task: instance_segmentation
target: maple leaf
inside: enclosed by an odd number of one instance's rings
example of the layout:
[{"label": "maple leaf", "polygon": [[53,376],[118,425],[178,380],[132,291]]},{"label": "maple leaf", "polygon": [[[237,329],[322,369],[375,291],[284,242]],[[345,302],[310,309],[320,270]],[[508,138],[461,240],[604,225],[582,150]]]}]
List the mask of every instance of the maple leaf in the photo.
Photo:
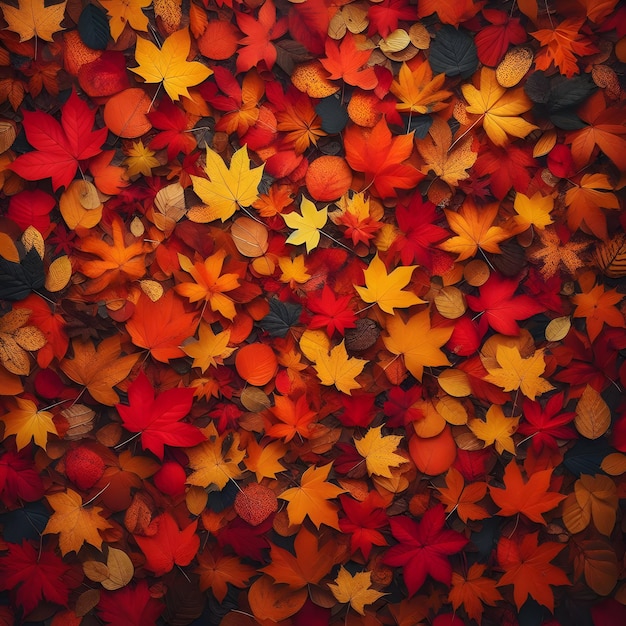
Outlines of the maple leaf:
[{"label": "maple leaf", "polygon": [[[515,193],[514,208],[517,214],[514,218],[515,224],[521,229],[526,229],[532,226],[540,230],[546,229],[544,228],[553,222],[550,213],[554,206],[554,198],[551,196],[544,196],[541,192],[537,191],[531,198],[519,192]],[[570,230],[574,230],[570,226]]]},{"label": "maple leaf", "polygon": [[320,295],[310,294],[306,303],[307,308],[315,313],[308,325],[309,328],[314,329],[325,327],[329,338],[335,331],[344,336],[346,328],[355,328],[356,313],[348,306],[351,300],[351,295],[346,295],[337,297],[329,286],[326,283]]},{"label": "maple leaf", "polygon": [[474,39],[477,49],[478,59],[485,65],[492,67],[497,66],[504,56],[511,44],[518,45],[524,43],[527,39],[526,29],[521,25],[519,18],[513,18],[504,11],[483,8],[482,12],[483,16],[491,25],[482,27]]},{"label": "maple leaf", "polygon": [[445,214],[451,229],[458,234],[438,245],[441,249],[458,254],[457,261],[465,260],[475,255],[478,250],[499,254],[502,252],[499,246],[500,242],[510,237],[509,233],[499,226],[492,225],[498,213],[499,205],[495,203],[484,206],[479,209],[469,196],[458,211],[445,210]]},{"label": "maple leaf", "polygon": [[346,491],[326,481],[333,463],[319,467],[311,466],[302,474],[299,487],[295,487],[285,490],[278,498],[288,501],[287,510],[290,525],[302,524],[307,515],[317,529],[323,524],[339,530],[338,514],[337,516],[338,506],[328,501]]},{"label": "maple leaf", "polygon": [[375,602],[386,594],[371,588],[372,582],[371,578],[372,572],[370,571],[355,573],[353,577],[342,565],[334,583],[328,583],[328,586],[337,600],[342,603],[349,603],[352,608],[358,613],[363,616],[365,615],[364,606]]},{"label": "maple leaf", "polygon": [[194,559],[200,546],[200,538],[196,533],[197,523],[196,519],[182,530],[168,511],[156,517],[153,521],[157,528],[156,534],[149,536],[134,535],[135,540],[146,557],[145,568],[152,572],[156,576],[162,576],[171,570],[175,565],[186,566]]},{"label": "maple leaf", "polygon": [[606,218],[601,209],[620,209],[620,204],[617,196],[609,191],[614,188],[605,174],[596,173],[592,174],[584,174],[579,184],[568,190],[565,195],[565,202],[568,207],[567,216],[567,226],[573,232],[583,224],[598,238],[606,241],[609,237],[607,229]]},{"label": "maple leaf", "polygon": [[185,28],[173,33],[166,38],[160,48],[146,39],[138,37],[136,44],[135,57],[138,67],[129,69],[140,76],[148,83],[161,83],[171,100],[179,100],[180,96],[191,97],[187,88],[197,85],[207,79],[214,72],[202,63],[194,61],[187,61],[191,45],[189,30]]},{"label": "maple leaf", "polygon": [[366,182],[370,185],[371,193],[382,198],[397,197],[396,189],[413,189],[424,176],[415,167],[402,163],[409,158],[413,150],[413,134],[400,135],[393,138],[385,120],[381,119],[372,129],[364,129],[355,125],[349,126],[344,130],[344,146],[346,154],[346,159],[351,168],[365,174]]},{"label": "maple leaf", "polygon": [[215,334],[209,324],[201,322],[198,329],[198,339],[189,339],[184,342],[181,348],[184,353],[194,358],[192,367],[199,367],[203,374],[209,366],[217,367],[218,364],[223,364],[223,360],[231,355],[236,349],[236,347],[227,347],[230,340],[230,330],[226,330]]},{"label": "maple leaf", "polygon": [[229,480],[234,480],[240,477],[242,473],[238,465],[243,459],[246,452],[239,449],[240,438],[238,433],[226,433],[219,435],[214,423],[210,422],[206,427],[201,430],[206,440],[192,448],[184,450],[189,458],[189,467],[195,471],[187,479],[187,484],[194,485],[205,488],[214,485],[220,490],[224,488]]},{"label": "maple leaf", "polygon": [[477,160],[478,153],[472,150],[473,137],[470,135],[452,144],[452,130],[447,122],[436,116],[428,131],[428,137],[416,141],[417,149],[427,165],[420,169],[425,174],[432,170],[436,176],[451,186],[458,186],[459,181],[469,178],[467,170],[471,168]]},{"label": "maple leaf", "polygon": [[323,577],[327,575],[336,562],[337,552],[337,546],[334,540],[330,540],[321,545],[316,535],[303,525],[297,533],[293,546],[293,552],[272,544],[270,549],[269,564],[259,570],[271,576],[278,583],[288,584],[292,589],[300,589],[310,584],[317,585]]},{"label": "maple leaf", "polygon": [[456,611],[463,606],[469,618],[475,620],[480,624],[483,611],[483,603],[494,607],[497,602],[503,599],[497,588],[496,581],[483,575],[487,567],[485,564],[475,563],[470,566],[466,576],[453,572],[452,577],[452,586],[448,595],[448,600]]},{"label": "maple leaf", "polygon": [[311,252],[319,243],[321,235],[321,230],[327,222],[328,216],[327,206],[317,211],[314,202],[303,196],[300,204],[301,214],[294,212],[283,214],[282,216],[286,224],[289,228],[296,229],[287,238],[286,242],[295,245],[305,244],[307,253]]},{"label": "maple leaf", "polygon": [[479,288],[480,296],[467,295],[466,300],[469,307],[474,311],[483,312],[480,322],[480,330],[485,333],[487,323],[494,331],[507,335],[519,335],[520,329],[516,320],[523,320],[542,312],[544,308],[539,302],[527,295],[514,296],[519,284],[515,279],[508,280],[496,273],[492,273],[489,279]]},{"label": "maple leaf", "polygon": [[557,27],[550,29],[541,29],[529,34],[540,42],[541,47],[535,57],[535,67],[540,70],[547,70],[553,62],[563,75],[569,78],[580,72],[577,62],[577,56],[584,56],[599,51],[594,44],[585,36],[579,33],[586,19],[570,18],[560,23]]},{"label": "maple leaf", "polygon": [[34,37],[38,37],[46,41],[53,42],[53,34],[64,29],[61,25],[65,15],[67,0],[46,7],[43,0],[19,0],[17,8],[4,3],[1,4],[4,18],[9,25],[5,28],[20,34],[20,42],[26,41]]},{"label": "maple leaf", "polygon": [[32,450],[28,449],[20,451],[8,450],[4,452],[0,461],[0,501],[10,508],[17,504],[19,500],[29,502],[34,502],[42,498],[45,490],[40,476],[36,469],[32,459]]},{"label": "maple leaf", "polygon": [[199,575],[199,584],[202,591],[210,589],[219,603],[223,602],[228,590],[228,584],[240,588],[245,588],[250,578],[255,575],[256,569],[250,565],[241,562],[240,557],[232,555],[224,555],[221,547],[215,546],[201,552],[197,555],[198,567],[193,571]]},{"label": "maple leaf", "polygon": [[336,225],[346,227],[344,237],[351,240],[355,247],[359,242],[369,246],[370,241],[383,225],[378,219],[383,215],[379,205],[373,202],[363,191],[350,196],[346,194],[336,203],[338,210],[331,213],[330,218]]},{"label": "maple leaf", "polygon": [[61,111],[61,124],[49,114],[41,111],[32,112],[25,110],[23,114],[23,125],[28,143],[36,149],[20,156],[7,167],[26,180],[38,181],[50,177],[55,191],[62,187],[67,187],[74,178],[81,162],[100,153],[108,131],[104,128],[93,131],[96,112],[90,108],[73,90]]},{"label": "maple leaf", "polygon": [[520,390],[524,395],[532,400],[537,396],[554,388],[547,380],[540,377],[545,370],[544,349],[536,350],[532,356],[523,359],[519,350],[516,346],[510,347],[503,345],[498,345],[496,351],[496,359],[501,368],[487,368],[489,375],[485,377],[485,380],[499,386],[505,391]]},{"label": "maple leaf", "polygon": [[255,473],[258,483],[264,478],[276,479],[276,473],[285,471],[285,467],[278,462],[287,453],[287,448],[280,441],[274,441],[262,446],[254,439],[250,439],[246,445],[246,455],[244,462],[247,469]]},{"label": "maple leaf", "polygon": [[410,6],[408,0],[383,0],[378,4],[370,5],[367,11],[367,16],[369,20],[368,35],[372,35],[377,33],[384,38],[397,29],[400,20],[411,20],[415,17],[414,12]]},{"label": "maple leaf", "polygon": [[4,424],[4,439],[11,435],[16,435],[16,446],[18,451],[24,448],[33,440],[38,447],[46,449],[48,434],[58,435],[53,419],[53,415],[49,411],[39,410],[33,401],[19,397],[15,399],[17,407],[1,415],[0,419]]},{"label": "maple leaf", "polygon": [[478,501],[485,497],[487,490],[487,484],[484,482],[475,482],[471,483],[466,486],[463,476],[457,469],[451,466],[445,477],[446,487],[436,487],[440,494],[439,499],[446,507],[446,512],[449,514],[456,511],[460,519],[467,524],[468,520],[479,520],[488,518],[489,514],[485,508],[477,504]]},{"label": "maple leaf", "polygon": [[472,0],[420,0],[418,10],[418,17],[422,18],[430,15],[436,12],[439,19],[442,23],[456,26],[474,17],[481,8],[482,2],[477,3]]},{"label": "maple leaf", "polygon": [[[451,96],[452,92],[441,89],[445,81],[446,76],[442,73],[434,77],[429,63],[426,59],[418,66],[412,69],[406,63],[402,64],[398,74],[398,79],[393,81],[389,90],[401,101],[396,104],[396,109],[401,112],[407,112],[423,114],[429,114],[446,108],[447,104],[443,102]],[[439,119],[434,118],[433,123]]]},{"label": "maple leaf", "polygon": [[360,388],[361,385],[356,381],[356,377],[361,374],[368,361],[354,357],[349,357],[347,353],[344,340],[327,352],[321,350],[317,352],[314,368],[322,385],[330,386],[334,385],[338,391],[350,395],[352,390]]},{"label": "maple leaf", "polygon": [[219,154],[207,146],[205,171],[210,180],[192,175],[193,186],[194,192],[209,206],[191,210],[187,213],[189,219],[196,222],[210,222],[219,218],[223,222],[232,216],[238,208],[252,205],[259,198],[258,189],[265,164],[251,169],[246,144],[233,154],[228,169]]},{"label": "maple leaf", "polygon": [[342,79],[347,84],[360,87],[365,90],[372,90],[378,85],[378,79],[373,67],[366,67],[372,51],[368,49],[362,50],[357,47],[354,37],[351,33],[347,33],[338,44],[330,38],[326,39],[325,48],[326,58],[320,58],[321,65],[329,72],[328,79]]},{"label": "maple leaf", "polygon": [[151,0],[101,0],[101,4],[106,10],[110,18],[109,23],[110,34],[114,41],[118,40],[124,29],[127,23],[134,31],[148,32],[148,17],[143,13],[142,9],[147,8],[152,4]]},{"label": "maple leaf", "polygon": [[117,393],[113,390],[113,386],[125,379],[139,358],[139,354],[121,356],[121,342],[118,334],[101,341],[97,347],[90,341],[76,339],[72,341],[73,359],[65,358],[60,363],[60,369],[73,381],[85,387],[96,401],[111,407],[120,400]]},{"label": "maple leaf", "polygon": [[52,551],[44,549],[38,551],[29,543],[24,541],[20,544],[7,543],[8,553],[0,557],[0,589],[14,593],[16,602],[27,615],[44,602],[51,602],[63,606],[68,606],[69,591],[62,579],[69,573],[71,568],[66,564]]},{"label": "maple leaf", "polygon": [[358,286],[354,287],[364,303],[377,304],[382,311],[394,315],[394,308],[407,308],[425,302],[413,293],[402,290],[410,281],[413,272],[417,266],[400,266],[388,273],[384,263],[380,258],[377,253],[363,272],[365,279],[365,287]]},{"label": "maple leaf", "polygon": [[509,141],[509,135],[521,138],[526,137],[536,126],[525,121],[519,115],[531,109],[532,103],[522,88],[508,90],[500,86],[496,79],[495,71],[486,67],[482,67],[480,75],[480,88],[467,84],[462,85],[462,92],[469,105],[466,112],[483,115],[482,125],[490,140],[498,146],[505,146]]},{"label": "maple leaf", "polygon": [[139,624],[151,624],[156,623],[166,605],[152,597],[146,580],[142,579],[134,586],[129,585],[114,592],[104,591],[100,593],[100,600],[97,607],[100,618],[108,624],[116,626],[135,626]]},{"label": "maple leaf", "polygon": [[272,437],[284,437],[283,441],[287,443],[292,440],[296,434],[304,438],[308,438],[311,425],[317,418],[316,412],[311,409],[305,395],[299,395],[295,401],[287,396],[275,395],[274,400],[275,404],[270,410],[271,415],[281,422],[266,426],[266,434]]},{"label": "maple leaf", "polygon": [[573,411],[559,413],[563,407],[564,393],[561,392],[550,397],[543,408],[538,402],[525,399],[522,405],[523,420],[518,427],[518,432],[525,436],[530,436],[533,449],[538,453],[545,447],[554,450],[558,448],[557,439],[574,439],[576,435],[572,428],[567,427],[577,414]]},{"label": "maple leaf", "polygon": [[141,434],[142,447],[154,453],[159,459],[163,459],[165,444],[176,447],[192,446],[205,440],[202,433],[197,427],[179,421],[189,413],[193,402],[194,390],[190,388],[181,388],[169,389],[157,395],[146,375],[142,371],[129,386],[127,392],[129,405],[116,404],[115,407],[122,419],[123,426],[128,431]]},{"label": "maple leaf", "polygon": [[98,531],[113,528],[112,524],[101,515],[103,508],[94,506],[89,509],[84,508],[82,497],[76,492],[68,488],[65,492],[47,495],[46,498],[54,511],[42,534],[59,534],[59,547],[63,556],[72,551],[78,552],[85,542],[97,548],[101,549],[103,539]]},{"label": "maple leaf", "polygon": [[477,438],[483,441],[486,446],[495,444],[496,451],[500,454],[506,451],[515,456],[515,445],[513,441],[512,436],[517,430],[520,418],[510,417],[505,416],[501,407],[497,405],[492,405],[487,412],[485,416],[485,420],[475,419],[469,420],[467,425]]},{"label": "maple leaf", "polygon": [[445,514],[443,505],[436,505],[426,511],[418,523],[408,517],[400,516],[389,518],[392,534],[399,544],[389,549],[383,558],[384,563],[393,567],[402,566],[405,582],[409,595],[413,596],[424,584],[428,575],[445,585],[451,585],[452,569],[447,556],[457,553],[467,545],[468,540],[456,531],[445,529]]},{"label": "maple leaf", "polygon": [[377,529],[387,526],[388,522],[388,517],[383,507],[385,503],[381,496],[376,492],[372,490],[362,502],[345,495],[339,495],[342,510],[346,517],[339,520],[339,525],[341,532],[350,534],[351,550],[353,554],[360,549],[365,559],[369,559],[373,545],[380,546],[386,546],[387,542],[384,536]]},{"label": "maple leaf", "polygon": [[259,118],[260,112],[259,104],[264,94],[265,83],[254,69],[246,73],[240,86],[235,77],[225,67],[217,66],[214,70],[214,78],[217,85],[226,96],[215,96],[206,99],[216,108],[225,112],[216,125],[216,130],[223,131],[230,134],[237,132],[240,137],[256,124]]},{"label": "maple leaf", "polygon": [[585,242],[576,242],[571,240],[563,242],[554,228],[546,228],[537,232],[540,243],[529,252],[529,259],[536,261],[541,263],[540,271],[543,278],[547,279],[555,275],[563,264],[570,274],[574,275],[577,269],[584,266],[584,262],[580,255],[585,250],[589,244]]},{"label": "maple leaf", "polygon": [[520,543],[505,537],[501,537],[498,542],[497,553],[499,565],[506,570],[496,585],[500,587],[512,584],[515,603],[519,611],[530,595],[537,603],[546,607],[552,612],[554,611],[554,597],[550,585],[571,585],[564,571],[550,563],[566,546],[555,542],[542,542],[539,546],[538,539],[539,532],[525,534]]},{"label": "maple leaf", "polygon": [[394,316],[388,320],[386,328],[388,334],[382,337],[384,344],[388,351],[394,354],[403,356],[406,367],[417,380],[421,381],[424,367],[450,365],[448,359],[440,349],[450,338],[453,328],[431,327],[429,310],[425,310],[411,316],[408,322],[404,323],[399,316]]},{"label": "maple leaf", "polygon": [[271,42],[285,34],[288,27],[287,21],[284,17],[276,22],[276,9],[272,0],[266,0],[258,11],[258,21],[250,15],[236,10],[235,15],[239,28],[247,36],[240,38],[239,43],[243,48],[239,50],[236,63],[237,73],[246,72],[263,61],[266,69],[271,70],[277,58],[276,47]]},{"label": "maple leaf", "polygon": [[146,115],[154,127],[162,131],[153,137],[148,144],[149,149],[160,150],[167,147],[167,157],[169,161],[174,160],[179,153],[191,154],[198,145],[192,133],[188,132],[191,126],[189,116],[166,97],[161,100],[157,109]]},{"label": "maple leaf", "polygon": [[175,291],[186,298],[191,302],[197,302],[203,300],[208,303],[213,311],[218,312],[229,320],[233,320],[236,314],[235,303],[225,293],[236,289],[239,285],[239,275],[234,273],[221,274],[227,251],[223,248],[219,248],[215,253],[206,258],[204,262],[198,262],[192,263],[189,258],[179,253],[178,258],[181,268],[191,276],[195,282],[188,282],[180,283],[174,287]]},{"label": "maple leaf", "polygon": [[546,526],[546,522],[542,514],[551,511],[567,496],[561,494],[548,491],[553,468],[538,471],[532,474],[527,482],[524,482],[520,469],[515,460],[511,460],[506,467],[503,475],[504,488],[489,487],[490,495],[495,504],[501,508],[497,514],[508,517],[521,513],[531,520]]},{"label": "maple leaf", "polygon": [[625,323],[624,317],[616,305],[625,297],[615,289],[606,290],[602,284],[595,284],[595,276],[590,272],[579,278],[579,283],[583,289],[583,293],[575,294],[572,298],[572,303],[577,305],[572,317],[586,319],[587,333],[591,342],[595,341],[601,333],[604,324],[624,329]]},{"label": "maple leaf", "polygon": [[392,474],[390,468],[395,467],[407,462],[407,459],[396,453],[399,444],[403,436],[395,435],[382,436],[382,426],[374,428],[370,428],[362,438],[354,440],[356,449],[365,460],[369,476],[376,475],[391,478]]}]

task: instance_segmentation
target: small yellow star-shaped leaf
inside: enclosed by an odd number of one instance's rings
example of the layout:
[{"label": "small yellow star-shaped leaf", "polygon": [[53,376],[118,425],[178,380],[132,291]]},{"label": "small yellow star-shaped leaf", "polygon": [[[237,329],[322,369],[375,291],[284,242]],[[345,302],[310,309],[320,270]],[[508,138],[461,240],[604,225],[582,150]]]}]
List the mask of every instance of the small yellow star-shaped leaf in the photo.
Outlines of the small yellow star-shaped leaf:
[{"label": "small yellow star-shaped leaf", "polygon": [[328,583],[328,586],[337,600],[342,603],[349,603],[352,608],[358,613],[363,616],[365,615],[364,608],[365,604],[372,604],[386,594],[371,588],[371,572],[358,572],[353,576],[342,566],[334,583]]},{"label": "small yellow star-shaped leaf", "polygon": [[392,474],[390,470],[391,467],[397,467],[408,460],[396,453],[399,444],[403,436],[395,435],[382,436],[382,426],[374,428],[370,428],[363,438],[359,439],[355,439],[355,446],[359,454],[364,457],[369,475],[376,475],[391,478]]},{"label": "small yellow star-shaped leaf", "polygon": [[487,412],[484,421],[480,419],[473,419],[468,422],[468,426],[477,438],[483,441],[486,446],[494,444],[497,452],[501,455],[505,450],[515,456],[515,445],[511,436],[517,431],[520,417],[506,417],[501,407],[497,405],[492,405]]},{"label": "small yellow star-shaped leaf", "polygon": [[352,390],[360,387],[360,384],[354,379],[362,372],[365,364],[369,361],[348,356],[345,346],[345,340],[340,344],[332,348],[329,353],[320,350],[317,354],[316,362],[314,366],[322,384],[328,386],[334,385],[340,392],[350,395]]},{"label": "small yellow star-shaped leaf", "polygon": [[300,204],[301,214],[295,212],[283,214],[283,218],[288,227],[294,229],[285,242],[294,245],[305,244],[307,253],[314,249],[319,243],[321,235],[320,230],[326,224],[328,217],[327,207],[317,210],[314,203],[304,196]]},{"label": "small yellow star-shaped leaf", "polygon": [[36,445],[44,449],[46,448],[48,434],[57,435],[57,431],[52,418],[52,413],[45,411],[39,411],[34,402],[26,399],[16,398],[17,407],[0,417],[0,421],[4,422],[5,427],[4,432],[4,438],[12,435],[16,435],[16,446],[18,451],[27,446],[32,439]]},{"label": "small yellow star-shaped leaf", "polygon": [[236,347],[227,347],[230,340],[230,330],[226,330],[217,334],[214,334],[211,326],[201,321],[199,329],[199,338],[187,341],[181,348],[187,355],[194,358],[192,366],[200,368],[203,373],[211,366],[215,367],[219,364],[223,364],[223,359],[229,357],[234,351]]}]

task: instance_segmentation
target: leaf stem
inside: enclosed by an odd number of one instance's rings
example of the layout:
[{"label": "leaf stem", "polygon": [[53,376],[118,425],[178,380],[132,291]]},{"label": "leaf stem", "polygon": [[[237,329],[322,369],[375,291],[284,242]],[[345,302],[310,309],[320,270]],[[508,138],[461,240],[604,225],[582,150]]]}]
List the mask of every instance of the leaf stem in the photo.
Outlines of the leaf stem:
[{"label": "leaf stem", "polygon": [[81,509],[87,506],[93,502],[109,487],[111,483],[109,482],[96,494],[89,500],[81,505]]}]

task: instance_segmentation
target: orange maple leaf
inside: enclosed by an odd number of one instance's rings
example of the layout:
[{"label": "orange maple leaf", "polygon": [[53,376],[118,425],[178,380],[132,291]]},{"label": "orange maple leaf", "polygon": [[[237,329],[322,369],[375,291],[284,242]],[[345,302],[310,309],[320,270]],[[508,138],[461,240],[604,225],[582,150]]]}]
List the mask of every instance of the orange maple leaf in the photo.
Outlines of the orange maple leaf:
[{"label": "orange maple leaf", "polygon": [[365,67],[371,55],[371,50],[361,50],[357,47],[354,35],[347,33],[339,45],[329,37],[326,41],[325,48],[326,58],[320,59],[321,64],[329,73],[329,79],[342,79],[346,83],[367,90],[374,89],[379,83],[373,67]]},{"label": "orange maple leaf", "polygon": [[448,597],[449,601],[457,611],[462,605],[469,618],[481,623],[483,604],[494,606],[502,597],[497,588],[496,581],[491,578],[483,576],[487,566],[479,563],[474,563],[469,569],[466,576],[453,572],[452,577],[452,585]]},{"label": "orange maple leaf", "polygon": [[389,90],[401,101],[396,104],[397,111],[428,114],[445,109],[447,105],[443,101],[451,96],[452,92],[441,89],[445,81],[446,76],[442,73],[433,78],[433,73],[429,63],[426,59],[416,68],[409,67],[406,63],[402,64],[398,74],[398,79],[393,81]]},{"label": "orange maple leaf", "polygon": [[497,514],[508,517],[520,513],[532,521],[545,525],[547,524],[541,514],[554,509],[566,496],[558,493],[548,492],[553,468],[536,472],[529,478],[528,482],[524,482],[520,469],[516,462],[513,460],[506,466],[503,479],[505,487],[501,489],[491,486],[489,488],[491,498],[500,509]]},{"label": "orange maple leaf", "polygon": [[201,591],[211,589],[218,602],[222,603],[228,591],[229,584],[239,588],[246,587],[249,579],[256,573],[256,569],[250,565],[242,563],[240,557],[231,555],[224,555],[220,546],[212,546],[197,555],[199,566],[194,570],[200,577],[199,582]]},{"label": "orange maple leaf", "polygon": [[446,507],[446,512],[449,514],[456,511],[460,519],[466,524],[470,520],[475,520],[486,519],[490,516],[486,509],[475,503],[485,497],[487,490],[487,484],[484,482],[477,482],[471,483],[466,486],[464,479],[461,473],[452,466],[446,475],[446,487],[436,487],[440,494],[439,499]]},{"label": "orange maple leaf", "polygon": [[[298,397],[295,401],[287,396],[275,395],[274,399],[275,405],[268,412],[268,424],[266,428],[266,434],[271,437],[282,438],[285,443],[290,442],[297,433],[304,438],[308,438],[311,424],[317,419],[317,413],[311,409],[304,394]],[[279,422],[273,424],[269,419],[269,414]]]}]

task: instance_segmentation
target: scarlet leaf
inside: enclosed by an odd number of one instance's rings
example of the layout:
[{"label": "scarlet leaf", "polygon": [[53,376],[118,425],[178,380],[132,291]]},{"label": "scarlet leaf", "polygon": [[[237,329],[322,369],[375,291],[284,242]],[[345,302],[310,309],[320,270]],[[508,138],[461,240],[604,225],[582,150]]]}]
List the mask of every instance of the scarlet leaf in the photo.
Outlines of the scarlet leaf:
[{"label": "scarlet leaf", "polygon": [[339,526],[342,532],[351,534],[350,542],[352,554],[360,550],[364,557],[368,560],[373,546],[386,546],[387,542],[384,536],[378,529],[385,527],[388,523],[388,518],[383,508],[384,502],[377,492],[368,492],[366,499],[360,502],[345,495],[340,495],[339,500],[346,517],[339,520]]},{"label": "scarlet leaf", "polygon": [[102,592],[97,608],[100,616],[107,624],[118,626],[135,626],[139,624],[152,624],[156,622],[165,607],[161,602],[151,596],[147,581],[142,579],[134,586],[127,586],[122,589],[112,592]]}]

